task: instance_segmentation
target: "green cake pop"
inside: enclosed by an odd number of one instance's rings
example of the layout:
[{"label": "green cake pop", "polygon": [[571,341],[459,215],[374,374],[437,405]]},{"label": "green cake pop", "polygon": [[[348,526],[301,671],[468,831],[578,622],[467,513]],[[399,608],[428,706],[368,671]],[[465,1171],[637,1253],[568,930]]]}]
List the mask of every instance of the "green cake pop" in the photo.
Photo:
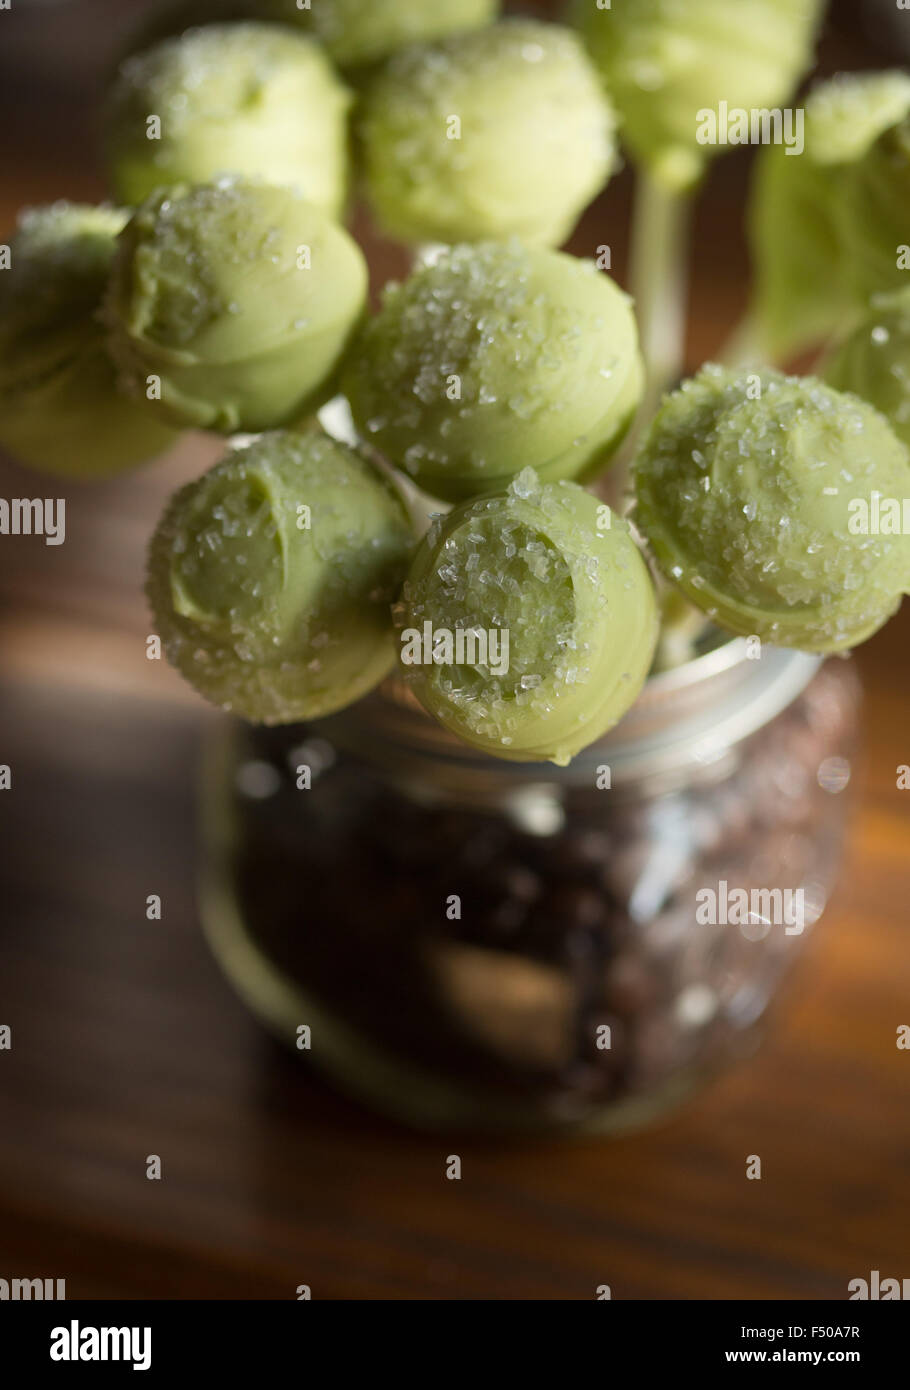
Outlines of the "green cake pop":
[{"label": "green cake pop", "polygon": [[828,355],[821,373],[827,382],[839,390],[852,392],[868,401],[887,417],[894,430],[906,445],[910,446],[910,284],[895,293],[876,297],[865,317]]},{"label": "green cake pop", "polygon": [[138,209],[122,236],[106,308],[111,345],[128,387],[140,398],[160,388],[160,399],[151,404],[177,422],[226,432],[259,431],[294,422],[329,397],[345,349],[363,314],[367,285],[367,266],[357,245],[340,226],[290,188],[225,180],[212,184],[158,191]]},{"label": "green cake pop", "polygon": [[164,41],[121,63],[105,109],[106,155],[114,191],[122,201],[136,205],[161,186],[208,181],[225,173],[296,185],[310,202],[338,217],[345,203],[348,173],[348,113],[351,97],[319,46],[308,38],[272,24],[213,24]]},{"label": "green cake pop", "polygon": [[359,68],[386,58],[398,49],[417,42],[435,40],[451,34],[482,28],[494,19],[499,9],[499,0],[313,0],[309,7],[302,8],[293,0],[261,0],[260,9],[263,16],[299,26],[319,40],[340,68]]},{"label": "green cake pop", "polygon": [[620,113],[624,138],[631,151],[667,186],[682,189],[697,183],[710,159],[724,147],[698,142],[699,123],[703,111],[718,111],[720,102],[744,111],[780,106],[811,62],[813,41],[824,0],[648,0],[619,0],[606,8],[596,0],[574,0],[573,17]]},{"label": "green cake pop", "polygon": [[459,35],[436,44],[408,48],[392,58],[366,93],[360,126],[367,193],[376,216],[388,233],[409,243],[475,241],[516,236],[531,245],[553,246],[565,241],[583,209],[606,183],[614,163],[613,114],[577,36],[557,25],[507,21],[481,32]]},{"label": "green cake pop", "polygon": [[566,481],[542,485],[532,469],[524,469],[503,492],[465,503],[435,521],[416,554],[395,613],[400,632],[402,668],[422,705],[448,729],[481,751],[514,761],[552,761],[562,766],[619,720],[636,699],[650,668],[658,633],[657,605],[653,582],[625,521],[576,484]]},{"label": "green cake pop", "polygon": [[664,401],[636,462],[637,521],[663,571],[691,600],[727,629],[783,646],[824,653],[845,650],[868,638],[891,616],[910,587],[910,535],[870,534],[853,525],[858,507],[875,493],[894,498],[910,497],[910,457],[882,415],[853,395],[843,394],[811,378],[788,377],[775,372],[744,376],[710,365]]},{"label": "green cake pop", "polygon": [[98,312],[114,256],[117,237],[129,215],[114,208],[61,203],[23,213],[10,247],[10,267],[0,273],[0,443],[27,464],[58,475],[89,479],[112,475],[164,452],[176,439],[175,432],[117,391],[114,367],[107,352]]},{"label": "green cake pop", "polygon": [[352,351],[343,381],[359,430],[432,496],[454,501],[502,487],[526,465],[535,468],[544,482],[564,477],[592,476],[607,463],[629,424],[641,395],[643,373],[631,300],[591,263],[558,252],[527,248],[515,243],[455,247],[433,264],[420,268],[404,285],[387,290],[381,310],[369,323]]},{"label": "green cake pop", "polygon": [[358,71],[378,62],[405,45],[481,27],[491,22],[499,11],[499,0],[312,0],[308,7],[299,6],[296,0],[179,0],[158,10],[132,35],[129,50],[133,54],[162,39],[183,33],[194,27],[235,20],[265,20],[291,26],[318,41],[339,68]]},{"label": "green cake pop", "polygon": [[383,476],[359,455],[314,427],[299,433],[273,433],[231,453],[204,476],[175,494],[151,543],[147,592],[168,659],[201,694],[216,704],[258,723],[281,724],[329,714],[359,699],[386,675],[396,660],[390,605],[399,589],[416,541],[404,503]]},{"label": "green cake pop", "polygon": [[905,285],[910,269],[910,114],[910,79],[908,75],[907,101],[902,119],[886,130],[870,146],[865,157],[854,162],[843,185],[840,207],[845,262],[850,271],[858,300]]},{"label": "green cake pop", "polygon": [[839,329],[845,317],[861,311],[873,294],[900,287],[903,275],[899,248],[910,240],[906,209],[910,200],[910,76],[901,72],[842,75],[816,87],[805,102],[805,152],[798,158],[788,157],[783,149],[769,146],[759,157],[749,212],[750,239],[756,270],[754,313],[763,346],[776,357],[804,349]]}]

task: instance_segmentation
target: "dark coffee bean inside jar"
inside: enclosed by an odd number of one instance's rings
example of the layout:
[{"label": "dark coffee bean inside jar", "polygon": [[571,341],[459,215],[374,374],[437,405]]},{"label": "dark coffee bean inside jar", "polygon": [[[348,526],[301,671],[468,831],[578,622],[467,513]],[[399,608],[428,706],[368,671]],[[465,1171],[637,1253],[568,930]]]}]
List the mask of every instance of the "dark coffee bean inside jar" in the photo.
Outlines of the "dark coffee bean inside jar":
[{"label": "dark coffee bean inside jar", "polygon": [[[726,641],[685,666],[652,678],[636,706],[617,728],[565,768],[498,762],[457,744],[391,684],[351,711],[311,726],[266,730],[233,725],[212,752],[207,783],[209,853],[204,906],[209,940],[234,984],[271,1028],[293,1047],[301,1025],[309,1026],[311,1063],[360,1097],[416,1125],[502,1130],[618,1130],[643,1123],[720,1069],[754,1051],[770,1000],[826,904],[838,858],[859,694],[850,662],[766,649],[760,662],[747,659],[742,641]],[[738,921],[729,907],[738,896],[761,906]],[[801,905],[796,929],[775,910],[784,901]],[[311,768],[310,788],[298,786],[300,766]]]}]

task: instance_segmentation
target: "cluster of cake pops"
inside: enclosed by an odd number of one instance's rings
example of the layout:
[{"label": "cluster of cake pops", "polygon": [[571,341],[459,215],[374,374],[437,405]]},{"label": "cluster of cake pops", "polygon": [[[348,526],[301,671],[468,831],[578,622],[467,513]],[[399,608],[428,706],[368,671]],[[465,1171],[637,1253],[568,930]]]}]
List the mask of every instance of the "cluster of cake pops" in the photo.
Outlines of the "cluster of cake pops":
[{"label": "cluster of cake pops", "polygon": [[[727,631],[816,652],[844,651],[877,630],[910,590],[910,535],[854,533],[847,508],[857,495],[910,496],[910,306],[888,259],[910,188],[910,82],[892,73],[828,85],[813,98],[803,183],[777,149],[766,151],[752,212],[759,272],[755,321],[786,347],[828,331],[850,300],[850,334],[825,357],[825,383],[764,368],[706,367],[638,426],[632,524],[587,488],[615,461],[643,399],[646,377],[632,300],[596,265],[557,250],[618,165],[617,138],[671,189],[692,188],[711,153],[695,142],[696,112],[729,90],[747,105],[781,100],[810,59],[816,0],[748,0],[743,18],[764,36],[748,53],[726,3],[655,0],[610,9],[579,2],[575,28],[494,17],[492,0],[315,0],[312,6],[203,2],[167,10],[115,72],[105,107],[105,157],[118,207],[52,206],[23,216],[0,287],[0,441],[30,465],[75,478],[106,476],[161,453],[184,428],[257,435],[173,498],[151,544],[148,593],[168,657],[204,697],[255,722],[286,723],[329,714],[361,698],[399,665],[426,710],[467,743],[502,758],[564,762],[620,720],[651,670],[660,629],[657,582],[671,584]],[[384,231],[416,248],[414,271],[369,314],[367,264],[343,221],[357,189]],[[357,439],[330,438],[315,413],[339,391],[349,404]],[[853,269],[827,286],[802,273],[825,227],[824,251]],[[473,659],[452,657],[456,634],[476,637]],[[506,638],[508,661],[492,661],[484,637]],[[415,633],[427,638],[423,661],[403,657]],[[421,537],[413,498],[436,516]]]}]

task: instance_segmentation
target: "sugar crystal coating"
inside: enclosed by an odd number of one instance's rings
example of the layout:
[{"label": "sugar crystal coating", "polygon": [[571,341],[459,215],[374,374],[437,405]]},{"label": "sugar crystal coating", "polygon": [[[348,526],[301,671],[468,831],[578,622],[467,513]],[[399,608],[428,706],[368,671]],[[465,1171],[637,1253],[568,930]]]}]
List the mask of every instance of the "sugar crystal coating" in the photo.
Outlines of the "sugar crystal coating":
[{"label": "sugar crystal coating", "polygon": [[531,245],[556,246],[566,239],[583,208],[605,184],[614,163],[613,114],[576,35],[553,24],[507,21],[489,29],[403,50],[390,61],[366,92],[360,128],[367,193],[378,219],[390,234],[408,242],[454,242],[517,237]]},{"label": "sugar crystal coating", "polygon": [[390,606],[397,594],[415,544],[414,530],[401,498],[380,473],[356,453],[313,427],[297,434],[275,432],[229,454],[207,474],[175,494],[159,525],[150,547],[147,592],[168,659],[204,697],[255,722],[278,725],[334,712],[364,695],[386,675],[396,660]]},{"label": "sugar crystal coating", "polygon": [[606,465],[628,427],[640,399],[643,373],[631,300],[591,262],[513,243],[454,247],[433,264],[419,269],[405,284],[388,288],[380,312],[370,321],[352,350],[342,381],[360,431],[432,496],[455,500],[502,487],[525,466],[535,467],[543,480],[594,475]]},{"label": "sugar crystal coating", "polygon": [[361,251],[345,230],[291,188],[227,179],[210,184],[161,190],[141,205],[124,231],[105,308],[111,344],[127,387],[141,400],[148,395],[150,378],[160,381],[160,400],[152,403],[177,422],[226,432],[266,430],[298,420],[329,397],[345,352],[366,306],[367,270]]},{"label": "sugar crystal coating", "polygon": [[164,452],[177,438],[161,416],[156,420],[117,390],[115,368],[107,352],[98,314],[116,248],[116,239],[129,215],[116,208],[59,203],[23,213],[10,246],[10,267],[0,273],[0,442],[26,463],[59,475],[86,478],[108,476]]},{"label": "sugar crystal coating", "polygon": [[648,164],[659,178],[671,186],[686,187],[699,179],[709,159],[720,152],[720,146],[697,143],[698,118],[702,110],[717,110],[720,100],[747,111],[781,105],[812,60],[812,45],[824,0],[692,0],[618,0],[611,6],[599,6],[595,0],[574,0],[573,17],[620,113],[624,139],[636,157]]},{"label": "sugar crystal coating", "polygon": [[[416,555],[394,615],[402,641],[402,669],[424,707],[454,733],[481,750],[509,760],[566,762],[618,721],[636,699],[650,668],[658,632],[657,605],[650,575],[625,521],[574,482],[542,483],[532,469],[524,469],[504,492],[475,499],[436,519]],[[445,658],[445,633],[453,637],[452,661],[412,661],[414,634],[430,633],[431,648]],[[481,644],[471,650],[466,634]],[[456,634],[464,634],[459,652]]]},{"label": "sugar crystal coating", "polygon": [[206,181],[229,173],[297,186],[311,203],[338,217],[342,211],[347,191],[348,137],[347,120],[351,97],[317,43],[272,24],[210,25],[164,41],[122,62],[108,96],[104,116],[106,157],[115,192],[123,202],[137,204],[161,186]]},{"label": "sugar crystal coating", "polygon": [[757,374],[738,374],[710,365],[665,400],[636,460],[637,521],[663,571],[697,605],[728,630],[779,645],[819,652],[841,651],[866,639],[892,615],[910,586],[910,535],[863,534],[853,524],[858,499],[870,502],[874,491],[889,497],[910,496],[910,457],[884,418],[868,404],[811,378],[788,377],[770,370]]}]

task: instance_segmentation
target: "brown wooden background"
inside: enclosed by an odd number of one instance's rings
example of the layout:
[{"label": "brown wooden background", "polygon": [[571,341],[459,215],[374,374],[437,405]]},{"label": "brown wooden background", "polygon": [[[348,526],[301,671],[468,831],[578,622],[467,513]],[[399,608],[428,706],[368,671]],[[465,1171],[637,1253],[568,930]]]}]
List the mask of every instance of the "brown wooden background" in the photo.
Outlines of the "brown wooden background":
[{"label": "brown wooden background", "polygon": [[[194,906],[194,776],[201,735],[213,718],[166,668],[144,660],[147,621],[140,592],[144,543],[164,496],[213,452],[192,442],[159,468],[99,487],[67,490],[67,543],[52,549],[29,537],[0,539],[0,761],[13,764],[14,788],[0,797],[0,1021],[13,1027],[14,1050],[0,1053],[0,1277],[66,1277],[68,1296],[292,1298],[302,1282],[319,1298],[590,1298],[603,1282],[620,1298],[845,1298],[847,1281],[870,1272],[910,1277],[910,1054],[895,1049],[896,1025],[910,1022],[910,793],[896,791],[895,766],[910,762],[910,609],[858,654],[867,687],[866,764],[841,887],[764,1051],[661,1127],[625,1140],[506,1144],[415,1136],[346,1102],[309,1077],[301,1054],[287,1056],[265,1038],[221,980],[200,938]],[[91,132],[98,75],[130,7],[108,0],[40,7],[41,21],[0,15],[0,230],[25,202],[101,195]],[[710,356],[733,321],[746,289],[740,214],[747,161],[736,156],[719,165],[702,200],[697,227],[691,363]],[[630,176],[624,173],[578,230],[578,251],[608,239],[622,279]],[[876,61],[846,26],[826,36],[825,67]],[[0,461],[0,496],[33,496],[35,478]],[[400,256],[371,239],[377,284],[401,266]],[[163,921],[145,921],[145,896],[163,894]],[[745,1181],[746,1154],[762,1155],[763,1181]],[[444,1179],[447,1153],[463,1156],[463,1181]],[[146,1181],[145,1158],[162,1155],[164,1181]]]}]

